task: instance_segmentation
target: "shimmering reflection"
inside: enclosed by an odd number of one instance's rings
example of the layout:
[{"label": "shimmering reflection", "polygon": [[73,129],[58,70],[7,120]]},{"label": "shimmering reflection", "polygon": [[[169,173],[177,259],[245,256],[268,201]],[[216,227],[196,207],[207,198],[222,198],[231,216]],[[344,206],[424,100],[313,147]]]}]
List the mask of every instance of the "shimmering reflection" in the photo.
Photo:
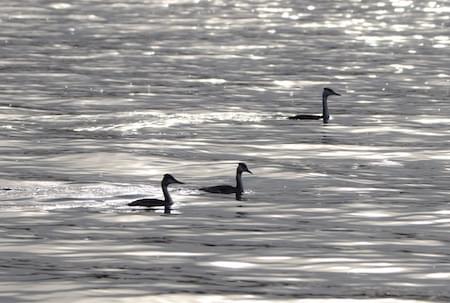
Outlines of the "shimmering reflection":
[{"label": "shimmering reflection", "polygon": [[[449,4],[445,1],[392,0],[374,1],[269,1],[173,0],[49,2],[41,1],[4,2],[0,11],[1,132],[0,185],[0,198],[1,267],[0,278],[1,302],[108,302],[115,301],[257,302],[353,302],[414,302],[449,301],[449,174],[450,170],[449,91]],[[159,183],[163,173],[173,173],[187,184],[170,190],[175,203],[171,216],[160,210],[132,209],[125,204],[139,198],[162,198]],[[245,178],[246,201],[201,193],[196,189],[204,185],[234,182],[236,162],[247,162],[255,174]],[[341,93],[343,97],[329,101],[332,123],[289,121],[286,115],[321,112],[321,91],[326,85]]]}]

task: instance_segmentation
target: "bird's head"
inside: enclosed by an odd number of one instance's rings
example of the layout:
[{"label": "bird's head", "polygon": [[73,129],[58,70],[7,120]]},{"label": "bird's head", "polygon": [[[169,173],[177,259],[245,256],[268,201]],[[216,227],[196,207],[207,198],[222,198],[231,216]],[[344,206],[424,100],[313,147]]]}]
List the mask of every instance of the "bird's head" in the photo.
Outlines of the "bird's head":
[{"label": "bird's head", "polygon": [[179,181],[176,179],[170,174],[165,174],[163,178],[162,183],[166,185],[177,183],[180,184],[184,184],[184,183]]},{"label": "bird's head", "polygon": [[331,95],[335,95],[340,96],[340,94],[335,92],[335,91],[329,88],[324,88],[323,91],[323,95],[327,97]]},{"label": "bird's head", "polygon": [[240,164],[239,162],[237,169],[239,173],[246,172],[251,173],[249,174],[253,174],[248,168],[246,164],[242,162]]}]

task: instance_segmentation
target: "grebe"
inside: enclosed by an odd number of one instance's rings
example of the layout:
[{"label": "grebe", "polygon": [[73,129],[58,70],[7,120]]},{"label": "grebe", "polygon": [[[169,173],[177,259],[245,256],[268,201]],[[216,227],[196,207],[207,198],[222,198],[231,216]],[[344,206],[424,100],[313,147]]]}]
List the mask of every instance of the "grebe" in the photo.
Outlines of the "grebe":
[{"label": "grebe", "polygon": [[156,199],[140,199],[127,204],[129,205],[127,206],[143,206],[147,207],[164,206],[164,212],[165,214],[169,214],[173,201],[169,193],[168,189],[168,185],[175,183],[181,184],[185,184],[184,183],[177,180],[171,175],[169,174],[165,174],[161,182],[161,185],[164,197],[164,200]]},{"label": "grebe", "polygon": [[302,114],[294,116],[288,117],[288,119],[295,120],[316,120],[323,119],[323,123],[328,123],[330,117],[328,109],[327,100],[329,95],[335,95],[339,96],[341,95],[329,88],[325,88],[323,89],[322,100],[323,111],[322,115],[302,115]]},{"label": "grebe", "polygon": [[226,194],[230,194],[235,193],[236,195],[236,200],[240,201],[241,199],[242,201],[242,194],[244,191],[242,180],[242,174],[243,172],[247,172],[251,174],[253,174],[248,168],[246,164],[244,163],[239,163],[237,167],[236,174],[236,188],[235,186],[227,185],[222,185],[207,187],[200,188],[200,190],[205,191],[211,193]]}]

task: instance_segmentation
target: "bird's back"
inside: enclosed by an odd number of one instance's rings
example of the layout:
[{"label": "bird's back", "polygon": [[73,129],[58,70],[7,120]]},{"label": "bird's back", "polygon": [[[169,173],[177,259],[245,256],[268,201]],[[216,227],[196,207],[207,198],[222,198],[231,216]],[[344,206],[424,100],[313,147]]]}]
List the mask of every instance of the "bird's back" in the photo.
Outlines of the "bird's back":
[{"label": "bird's back", "polygon": [[150,207],[163,206],[165,205],[165,201],[157,199],[140,199],[127,204],[129,205],[127,206],[141,206]]},{"label": "bird's back", "polygon": [[206,187],[200,188],[200,190],[205,191],[211,193],[229,194],[236,193],[236,187],[229,185],[220,185],[216,186]]}]

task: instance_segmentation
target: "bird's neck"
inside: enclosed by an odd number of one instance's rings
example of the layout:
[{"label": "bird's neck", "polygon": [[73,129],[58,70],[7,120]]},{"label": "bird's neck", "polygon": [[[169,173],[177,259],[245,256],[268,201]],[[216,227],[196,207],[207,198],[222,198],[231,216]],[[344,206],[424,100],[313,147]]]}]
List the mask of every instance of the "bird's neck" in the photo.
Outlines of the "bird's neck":
[{"label": "bird's neck", "polygon": [[242,182],[242,172],[240,172],[238,171],[236,175],[236,200],[241,200],[242,192],[243,194],[244,190]]},{"label": "bird's neck", "polygon": [[328,108],[327,101],[328,96],[325,94],[323,94],[322,97],[323,115],[323,121],[324,123],[328,123],[329,117],[329,112]]},{"label": "bird's neck", "polygon": [[164,213],[170,213],[170,209],[173,202],[168,190],[168,185],[162,183],[161,185],[164,197],[164,203],[165,201],[164,208]]}]

